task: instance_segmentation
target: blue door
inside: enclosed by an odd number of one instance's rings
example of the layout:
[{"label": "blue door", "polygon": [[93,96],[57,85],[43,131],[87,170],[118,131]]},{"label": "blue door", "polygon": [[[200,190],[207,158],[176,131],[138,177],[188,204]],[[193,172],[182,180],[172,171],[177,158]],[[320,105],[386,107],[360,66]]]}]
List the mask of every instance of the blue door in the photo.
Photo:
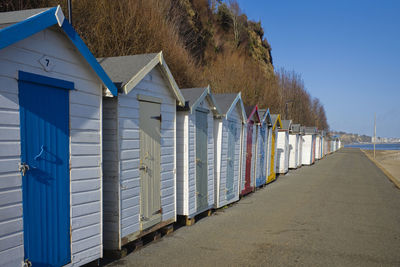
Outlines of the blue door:
[{"label": "blue door", "polygon": [[259,128],[260,132],[258,146],[258,162],[257,171],[256,186],[258,187],[266,183],[266,176],[265,172],[266,170],[264,166],[265,162],[265,128],[261,124]]},{"label": "blue door", "polygon": [[69,154],[69,91],[64,88],[73,89],[73,83],[27,73],[19,72],[19,93],[21,144],[21,164],[26,167],[21,168],[23,197],[24,245],[25,260],[31,261],[32,266],[61,266],[69,263],[71,258],[70,243],[70,207]]},{"label": "blue door", "polygon": [[235,157],[236,135],[236,123],[233,121],[228,121],[228,144],[227,163],[227,167],[226,188],[226,200],[230,200],[234,198],[235,196],[234,186],[235,166]]}]

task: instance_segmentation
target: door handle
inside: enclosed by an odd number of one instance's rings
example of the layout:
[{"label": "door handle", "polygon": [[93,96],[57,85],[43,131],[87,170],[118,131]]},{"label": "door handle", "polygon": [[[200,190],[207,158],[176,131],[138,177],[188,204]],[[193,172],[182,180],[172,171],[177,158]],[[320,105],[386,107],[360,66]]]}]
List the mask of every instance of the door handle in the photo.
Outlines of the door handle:
[{"label": "door handle", "polygon": [[18,166],[18,170],[21,172],[22,176],[25,176],[26,173],[29,169],[29,165],[28,165],[25,163],[19,163]]}]

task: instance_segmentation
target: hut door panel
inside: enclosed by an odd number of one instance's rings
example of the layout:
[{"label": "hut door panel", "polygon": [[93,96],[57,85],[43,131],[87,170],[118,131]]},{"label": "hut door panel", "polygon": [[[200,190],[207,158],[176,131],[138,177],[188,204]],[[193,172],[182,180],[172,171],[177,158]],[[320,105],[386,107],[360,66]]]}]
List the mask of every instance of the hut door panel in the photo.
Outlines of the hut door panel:
[{"label": "hut door panel", "polygon": [[24,257],[35,266],[61,266],[69,263],[71,258],[70,243],[70,191],[69,162],[69,91],[49,86],[26,82],[19,80],[19,92],[21,144],[21,165],[23,200],[24,246]]},{"label": "hut door panel", "polygon": [[140,213],[141,229],[144,230],[162,221],[161,196],[161,176],[160,171],[161,167],[160,144],[161,135],[160,137],[161,121],[160,104],[151,102],[140,101],[140,117],[139,121],[140,127],[140,184],[141,188],[140,197],[141,208]]},{"label": "hut door panel", "polygon": [[207,124],[207,113],[200,111],[196,111],[196,191],[197,207],[197,211],[205,210],[208,206],[208,176],[207,172],[208,168],[207,159],[207,141],[208,143],[207,133],[208,129]]},{"label": "hut door panel", "polygon": [[242,193],[247,193],[252,190],[251,189],[251,180],[252,156],[253,134],[254,123],[253,121],[249,121],[247,125],[247,145],[246,152],[247,150],[246,157],[246,164],[245,183],[245,187]]},{"label": "hut door panel", "polygon": [[235,197],[234,184],[234,179],[235,171],[234,173],[235,163],[235,158],[236,136],[237,132],[236,123],[233,121],[228,121],[228,143],[227,164],[226,189],[226,200],[230,200],[234,198]]}]

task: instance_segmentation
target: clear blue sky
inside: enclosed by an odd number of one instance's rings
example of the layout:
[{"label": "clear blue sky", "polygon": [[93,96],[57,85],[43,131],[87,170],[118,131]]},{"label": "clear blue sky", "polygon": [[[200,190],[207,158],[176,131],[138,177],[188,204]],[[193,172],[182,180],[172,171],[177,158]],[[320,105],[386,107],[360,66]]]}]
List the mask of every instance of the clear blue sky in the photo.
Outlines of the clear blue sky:
[{"label": "clear blue sky", "polygon": [[252,20],[261,21],[265,32],[265,36],[271,45],[275,68],[283,67],[288,70],[294,70],[302,75],[307,89],[313,97],[318,97],[324,105],[330,129],[369,135],[373,135],[373,123],[374,111],[377,115],[377,135],[383,137],[400,137],[400,0],[290,0],[238,0],[241,10]]}]

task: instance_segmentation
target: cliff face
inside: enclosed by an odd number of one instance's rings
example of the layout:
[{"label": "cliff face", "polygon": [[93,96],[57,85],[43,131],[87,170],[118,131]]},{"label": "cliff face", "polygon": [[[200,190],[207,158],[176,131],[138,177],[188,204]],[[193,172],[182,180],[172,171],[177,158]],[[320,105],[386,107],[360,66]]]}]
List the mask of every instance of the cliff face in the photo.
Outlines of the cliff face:
[{"label": "cliff face", "polygon": [[180,36],[189,50],[200,64],[207,65],[210,60],[215,60],[218,55],[228,51],[235,51],[240,53],[244,56],[250,57],[257,61],[270,75],[274,71],[270,45],[264,36],[264,31],[260,22],[249,21],[246,15],[241,12],[237,3],[233,2],[229,5],[215,2],[209,5],[209,1],[199,0],[176,0],[176,5],[171,13],[171,19],[178,21]]}]

